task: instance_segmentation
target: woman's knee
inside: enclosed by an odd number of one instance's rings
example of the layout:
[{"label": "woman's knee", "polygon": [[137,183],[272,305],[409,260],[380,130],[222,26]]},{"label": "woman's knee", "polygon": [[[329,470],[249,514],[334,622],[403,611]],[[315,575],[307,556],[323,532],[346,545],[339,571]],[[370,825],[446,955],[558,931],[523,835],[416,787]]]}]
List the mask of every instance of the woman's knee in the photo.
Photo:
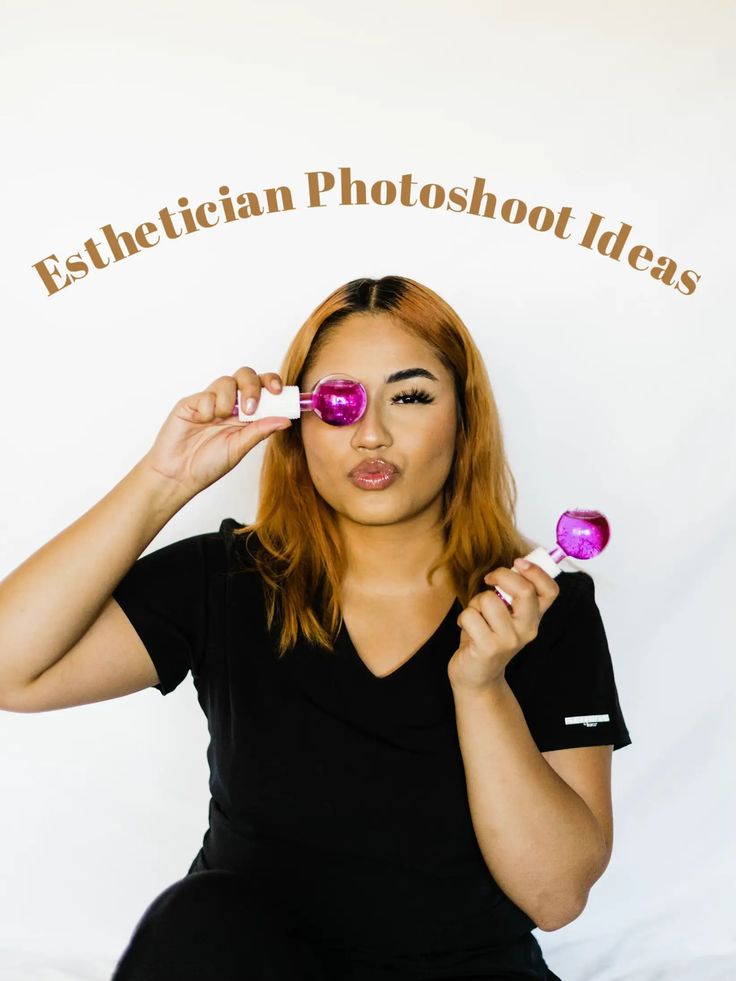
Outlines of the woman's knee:
[{"label": "woman's knee", "polygon": [[202,981],[210,977],[228,981],[245,977],[258,981],[319,978],[318,964],[300,942],[292,924],[255,882],[238,873],[222,870],[206,870],[189,874],[163,891],[144,912],[118,965],[111,981],[136,981],[140,978]]}]

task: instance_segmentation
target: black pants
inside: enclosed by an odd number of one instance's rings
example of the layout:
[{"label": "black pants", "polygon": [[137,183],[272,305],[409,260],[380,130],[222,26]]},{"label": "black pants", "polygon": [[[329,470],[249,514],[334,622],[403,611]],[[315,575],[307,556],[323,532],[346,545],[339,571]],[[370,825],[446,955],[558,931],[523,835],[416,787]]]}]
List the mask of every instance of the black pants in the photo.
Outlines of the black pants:
[{"label": "black pants", "polygon": [[327,981],[326,968],[315,953],[303,940],[292,921],[283,915],[261,890],[249,888],[247,880],[237,873],[223,870],[206,870],[187,875],[164,890],[145,911],[113,974],[112,981]]},{"label": "black pants", "polygon": [[[116,967],[111,981],[384,981],[411,981],[390,968],[371,968],[348,962],[345,952],[321,950],[309,937],[300,921],[290,915],[263,890],[240,874],[230,871],[214,869],[191,873],[164,890],[146,909]],[[539,974],[522,972],[475,976],[476,981],[535,981]],[[550,971],[545,981],[561,981]],[[462,981],[473,981],[466,976]]]}]

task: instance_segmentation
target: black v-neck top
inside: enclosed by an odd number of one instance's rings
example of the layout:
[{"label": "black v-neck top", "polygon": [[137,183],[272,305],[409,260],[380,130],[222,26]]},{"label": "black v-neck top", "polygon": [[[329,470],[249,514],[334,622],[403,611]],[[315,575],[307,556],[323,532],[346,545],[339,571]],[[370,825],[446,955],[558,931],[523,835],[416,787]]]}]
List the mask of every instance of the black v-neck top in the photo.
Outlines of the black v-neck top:
[{"label": "black v-neck top", "polygon": [[[435,977],[487,972],[508,965],[503,953],[529,936],[536,923],[501,891],[484,862],[472,826],[447,665],[459,645],[461,604],[457,598],[437,629],[409,659],[383,678],[373,674],[359,657],[343,624],[332,654],[301,639],[295,648],[278,660],[275,635],[267,629],[262,583],[242,536],[231,535],[241,524],[227,517],[216,532],[195,535],[139,557],[112,594],[143,641],[159,674],[158,690],[166,696],[190,673],[209,728],[210,805],[208,830],[191,869],[227,868],[254,876],[308,921],[328,945],[384,954],[415,965],[420,954],[431,960]],[[559,573],[560,594],[541,620],[538,636],[507,665],[506,677],[540,751],[607,744],[617,749],[632,743],[619,704],[611,658],[591,579],[586,573]],[[257,536],[249,537],[248,549],[258,548]]]},{"label": "black v-neck top", "polygon": [[462,609],[460,601],[456,598],[437,628],[425,641],[415,653],[387,675],[379,676],[374,674],[361,658],[354,645],[344,620],[336,641],[336,648],[343,652],[347,658],[361,667],[366,675],[377,682],[386,681],[404,671],[409,671],[411,664],[416,671],[415,662],[420,662],[427,652],[446,639],[446,629],[449,621],[455,622]]}]

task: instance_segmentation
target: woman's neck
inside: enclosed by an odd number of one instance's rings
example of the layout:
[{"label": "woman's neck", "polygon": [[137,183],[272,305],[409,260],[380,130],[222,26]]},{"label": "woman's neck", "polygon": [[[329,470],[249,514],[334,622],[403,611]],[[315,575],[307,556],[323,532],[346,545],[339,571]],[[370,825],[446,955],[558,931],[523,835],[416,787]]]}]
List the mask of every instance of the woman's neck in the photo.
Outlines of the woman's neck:
[{"label": "woman's neck", "polygon": [[427,582],[427,572],[440,556],[444,543],[439,527],[420,529],[414,522],[404,522],[391,525],[363,525],[352,522],[343,522],[341,528],[346,558],[346,571],[343,582],[352,589],[379,594],[411,594],[430,588],[445,592],[452,587],[445,567],[441,567],[433,573],[431,588]]}]

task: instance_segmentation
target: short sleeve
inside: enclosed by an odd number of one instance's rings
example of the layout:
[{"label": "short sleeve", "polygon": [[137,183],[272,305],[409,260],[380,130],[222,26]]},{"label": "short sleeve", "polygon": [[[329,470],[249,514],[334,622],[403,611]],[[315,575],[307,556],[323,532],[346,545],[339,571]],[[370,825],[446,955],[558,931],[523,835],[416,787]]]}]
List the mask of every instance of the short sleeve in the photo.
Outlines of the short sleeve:
[{"label": "short sleeve", "polygon": [[[595,586],[592,577],[584,572],[566,573],[564,602],[556,617],[551,618],[552,627],[548,644],[533,642],[524,678],[517,678],[521,696],[519,700],[529,728],[540,752],[586,746],[613,745],[614,751],[632,743],[620,706],[612,659],[602,618],[595,600]],[[543,625],[554,604],[543,618],[538,636],[541,640]],[[555,603],[564,598],[561,593]]]},{"label": "short sleeve", "polygon": [[197,535],[167,545],[140,557],[129,570],[112,593],[141,639],[157,671],[160,681],[155,687],[164,695],[173,691],[184,679],[191,669],[196,677],[205,650],[207,631],[207,539],[213,535]]}]

